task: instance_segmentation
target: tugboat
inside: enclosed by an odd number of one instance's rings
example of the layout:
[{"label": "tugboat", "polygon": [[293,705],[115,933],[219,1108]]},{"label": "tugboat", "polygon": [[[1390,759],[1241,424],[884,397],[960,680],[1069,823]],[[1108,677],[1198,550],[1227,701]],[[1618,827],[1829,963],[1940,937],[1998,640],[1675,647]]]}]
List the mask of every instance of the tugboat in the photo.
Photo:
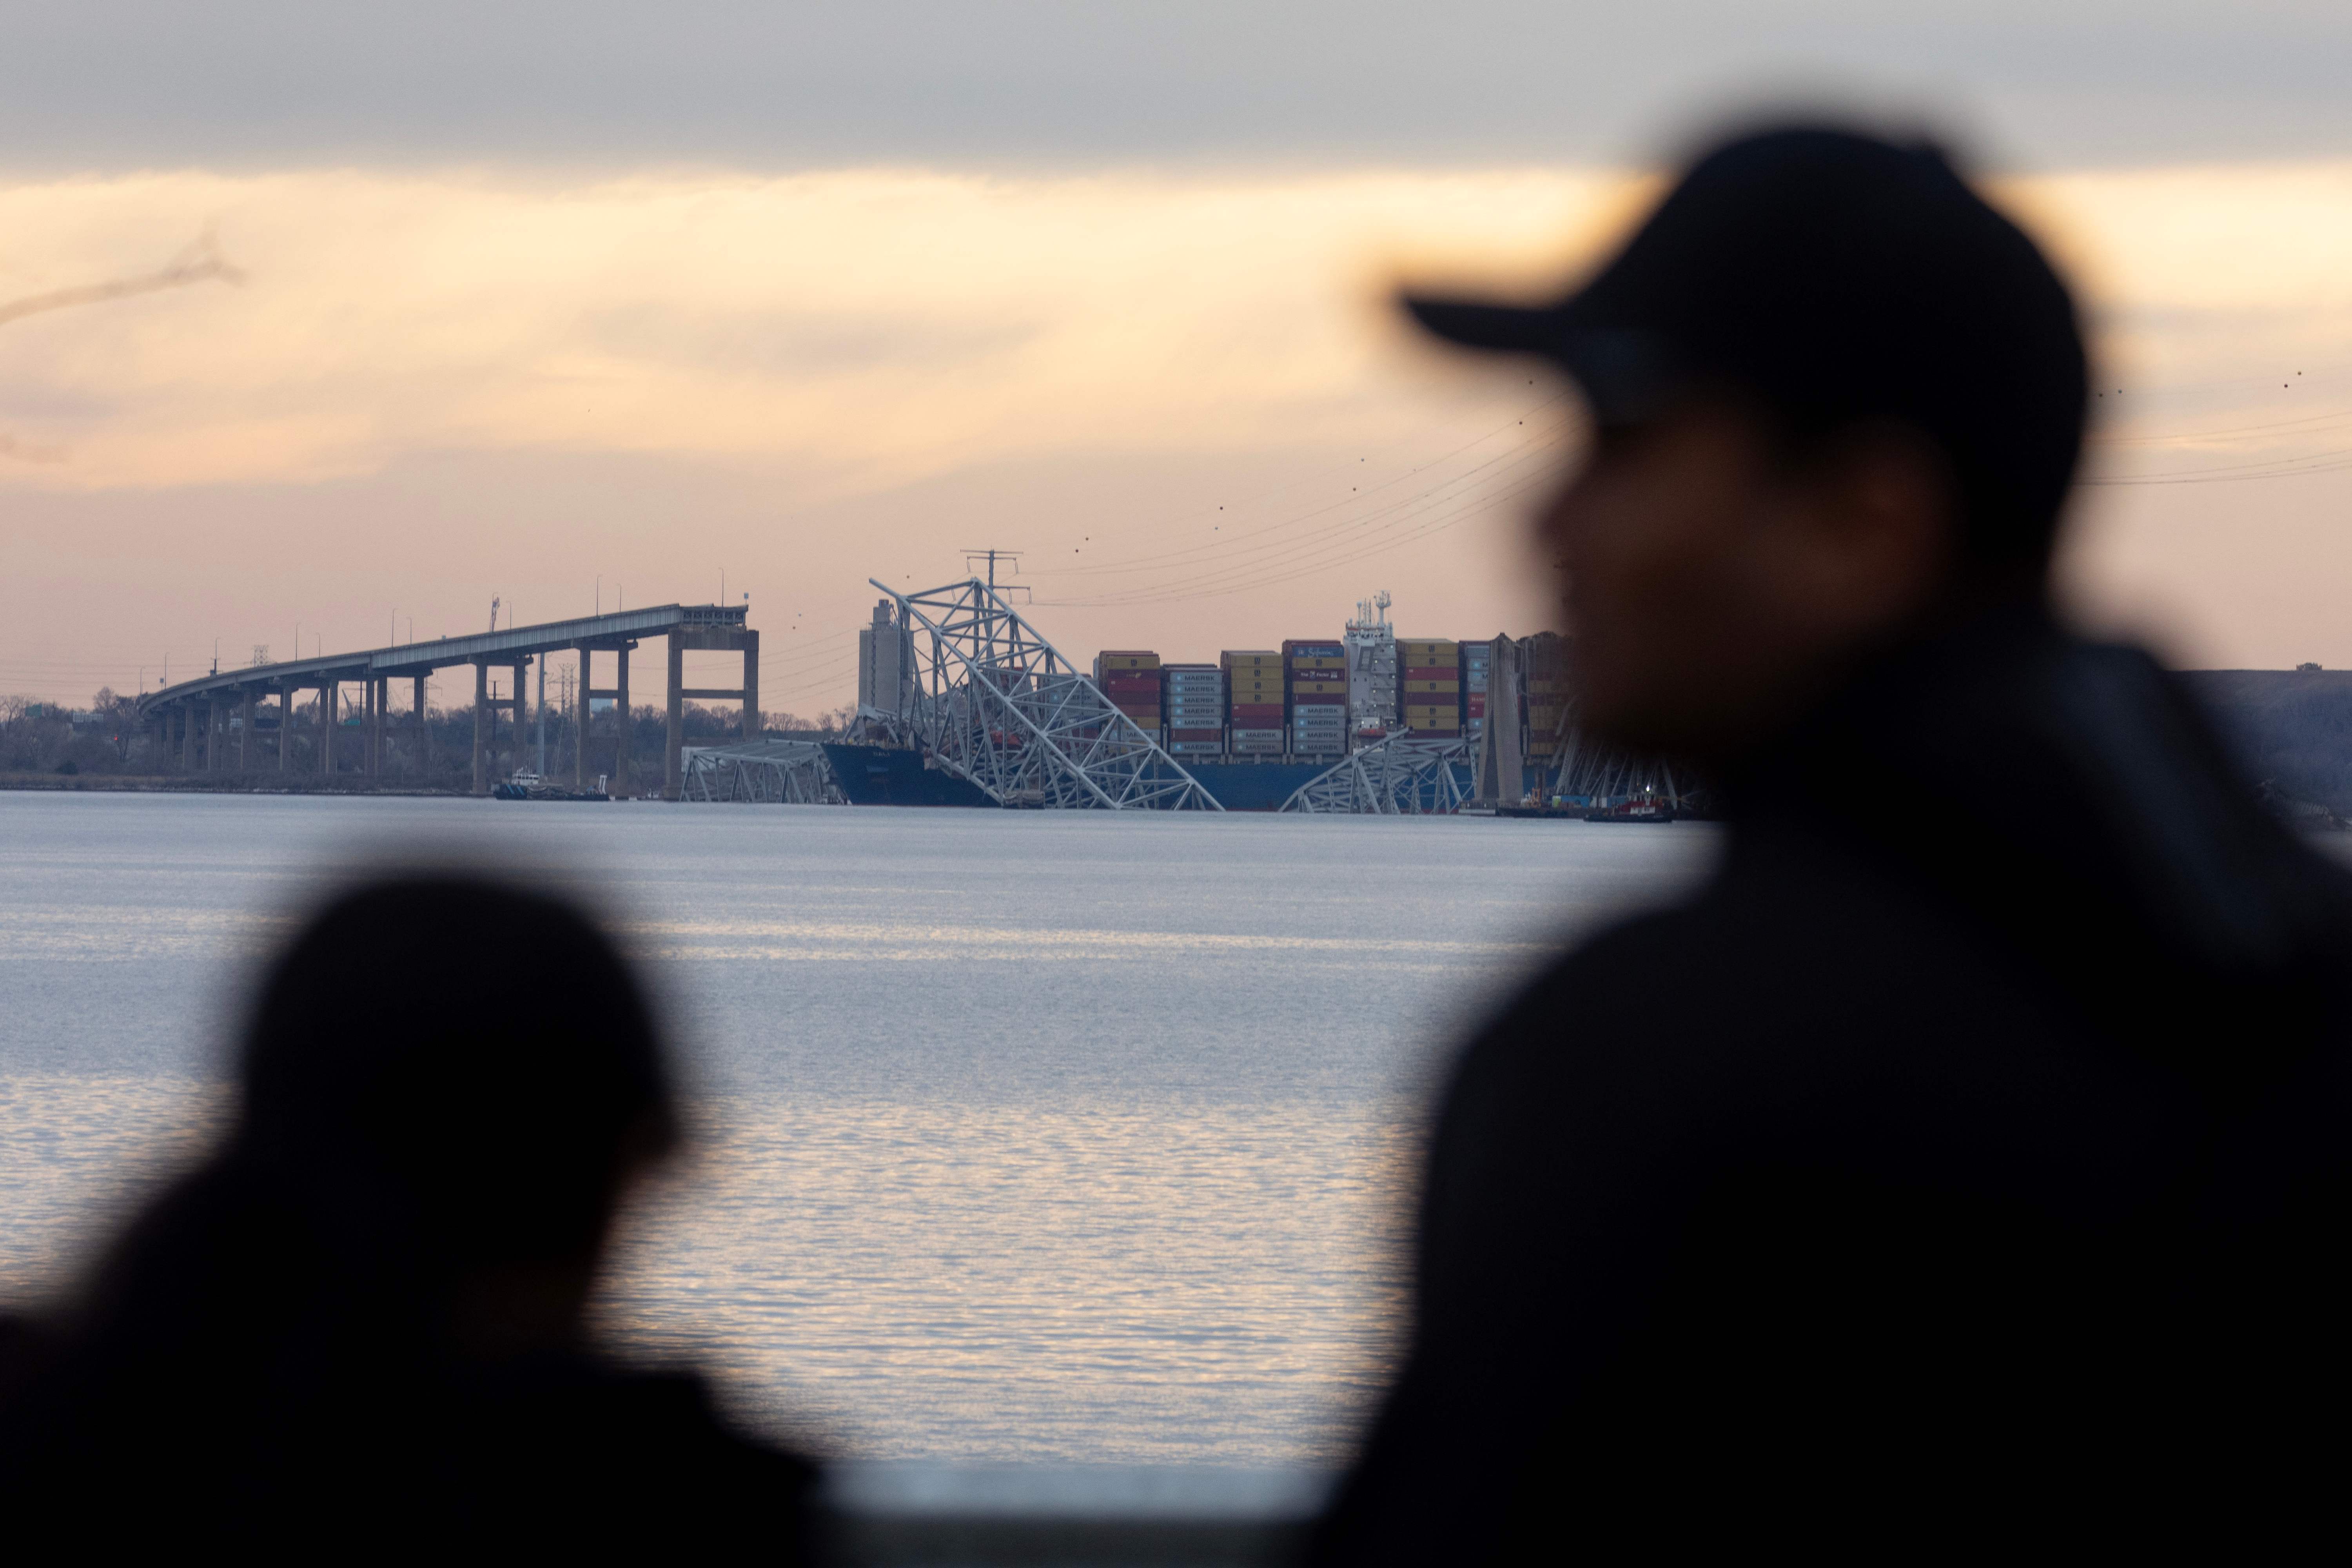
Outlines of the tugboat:
[{"label": "tugboat", "polygon": [[1597,803],[1585,816],[1585,821],[1598,823],[1669,823],[1675,820],[1675,813],[1671,797],[1662,796],[1653,788],[1646,787],[1640,793],[1609,804]]}]

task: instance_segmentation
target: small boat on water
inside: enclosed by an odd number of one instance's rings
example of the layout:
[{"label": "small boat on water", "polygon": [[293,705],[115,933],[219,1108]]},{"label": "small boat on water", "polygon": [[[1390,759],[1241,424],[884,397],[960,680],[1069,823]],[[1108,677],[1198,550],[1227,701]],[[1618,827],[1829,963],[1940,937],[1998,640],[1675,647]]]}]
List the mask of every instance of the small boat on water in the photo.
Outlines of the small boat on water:
[{"label": "small boat on water", "polygon": [[604,774],[599,776],[596,788],[589,791],[570,790],[551,784],[535,771],[520,771],[495,784],[490,793],[492,798],[501,800],[564,801],[605,801],[610,799]]},{"label": "small boat on water", "polygon": [[1585,813],[1585,821],[1599,823],[1671,823],[1676,815],[1671,799],[1654,795],[1635,795],[1604,805],[1598,805]]}]

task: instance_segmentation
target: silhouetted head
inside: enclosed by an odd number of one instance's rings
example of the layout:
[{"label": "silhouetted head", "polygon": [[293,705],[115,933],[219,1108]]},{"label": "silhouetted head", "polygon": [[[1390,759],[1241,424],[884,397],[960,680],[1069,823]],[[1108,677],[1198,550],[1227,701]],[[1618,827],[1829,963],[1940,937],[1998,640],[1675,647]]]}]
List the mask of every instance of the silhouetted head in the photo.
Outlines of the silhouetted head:
[{"label": "silhouetted head", "polygon": [[505,1267],[592,1261],[631,1169],[667,1150],[676,1136],[671,1095],[648,1005],[620,955],[581,912],[554,898],[470,876],[418,875],[367,885],[336,899],[310,922],[272,968],[244,1051],[243,1117],[232,1157],[305,1207],[327,1246],[363,1274],[412,1271],[427,1282]]},{"label": "silhouetted head", "polygon": [[693,1378],[624,1372],[592,1353],[583,1313],[613,1213],[633,1171],[674,1142],[672,1099],[647,1002],[614,948],[567,902],[475,875],[407,875],[356,888],[320,910],[270,969],[244,1051],[242,1113],[225,1145],[148,1202],[71,1299],[40,1319],[0,1323],[0,1495],[142,1541],[146,1533],[310,1544],[353,1531],[426,1551],[462,1538],[601,1549],[760,1518],[793,1554],[807,1468],[730,1433]]},{"label": "silhouetted head", "polygon": [[1564,368],[1588,397],[1596,427],[1592,451],[1538,520],[1562,570],[1584,721],[1608,737],[1718,761],[1738,754],[1787,721],[1860,659],[1992,601],[2042,598],[2061,510],[2079,454],[2087,390],[2084,356],[2069,293],[2032,241],[1970,189],[1937,151],[1832,129],[1796,127],[1741,137],[1702,156],[1600,274],[1557,305],[1537,310],[1422,298],[1407,304],[1432,331],[1470,346],[1542,354]]}]

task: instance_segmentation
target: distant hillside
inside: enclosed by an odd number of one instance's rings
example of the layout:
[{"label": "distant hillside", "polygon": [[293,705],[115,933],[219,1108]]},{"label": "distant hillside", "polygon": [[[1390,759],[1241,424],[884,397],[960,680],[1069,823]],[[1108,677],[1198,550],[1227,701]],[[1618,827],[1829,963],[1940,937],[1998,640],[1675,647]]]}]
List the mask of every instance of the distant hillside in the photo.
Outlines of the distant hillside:
[{"label": "distant hillside", "polygon": [[2236,746],[2252,781],[2268,784],[2274,794],[2326,806],[2340,816],[2352,817],[2352,670],[2210,670],[2181,672],[2183,678]]}]

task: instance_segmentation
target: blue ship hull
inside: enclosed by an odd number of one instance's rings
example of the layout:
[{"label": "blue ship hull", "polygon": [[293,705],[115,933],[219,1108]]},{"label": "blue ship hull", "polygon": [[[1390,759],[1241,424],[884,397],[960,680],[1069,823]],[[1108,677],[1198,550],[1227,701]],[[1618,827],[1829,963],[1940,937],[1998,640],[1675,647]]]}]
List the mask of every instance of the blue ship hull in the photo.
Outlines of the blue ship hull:
[{"label": "blue ship hull", "polygon": [[926,769],[919,753],[911,750],[824,742],[823,748],[835,782],[849,804],[914,806],[996,806],[988,795],[969,782],[947,773]]},{"label": "blue ship hull", "polygon": [[1338,759],[1311,763],[1277,762],[1259,763],[1199,763],[1179,758],[1181,764],[1228,811],[1277,811],[1297,789],[1328,769]]}]

